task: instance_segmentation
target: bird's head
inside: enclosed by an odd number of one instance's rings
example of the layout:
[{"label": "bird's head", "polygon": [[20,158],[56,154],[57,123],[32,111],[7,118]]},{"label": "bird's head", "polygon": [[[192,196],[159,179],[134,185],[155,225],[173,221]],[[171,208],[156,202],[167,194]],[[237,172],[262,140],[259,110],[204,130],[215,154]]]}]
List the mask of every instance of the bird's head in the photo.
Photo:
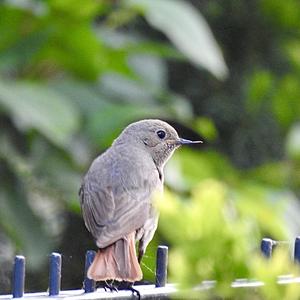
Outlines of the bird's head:
[{"label": "bird's head", "polygon": [[119,142],[131,140],[134,144],[146,151],[150,154],[157,167],[162,167],[172,155],[175,149],[183,145],[187,144],[202,143],[202,141],[192,141],[184,139],[179,137],[175,129],[167,123],[163,121],[155,119],[146,119],[148,120],[143,120],[133,123],[126,127],[120,136],[117,140]]}]

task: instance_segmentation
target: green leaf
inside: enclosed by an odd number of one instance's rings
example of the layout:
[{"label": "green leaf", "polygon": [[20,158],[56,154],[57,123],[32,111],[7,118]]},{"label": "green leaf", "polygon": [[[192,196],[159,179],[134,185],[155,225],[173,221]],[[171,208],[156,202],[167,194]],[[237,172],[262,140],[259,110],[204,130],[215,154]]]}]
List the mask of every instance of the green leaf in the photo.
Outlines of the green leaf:
[{"label": "green leaf", "polygon": [[9,112],[16,126],[22,131],[26,131],[30,129],[35,129],[45,136],[55,144],[63,148],[65,148],[72,136],[78,128],[79,124],[79,114],[75,108],[68,99],[50,89],[45,86],[31,83],[23,83],[19,82],[11,83],[0,81],[0,105]]},{"label": "green leaf", "polygon": [[219,79],[224,79],[226,76],[228,71],[220,50],[207,23],[199,12],[191,5],[187,2],[176,0],[128,0],[127,3],[134,8],[141,9],[149,23],[154,27],[164,32],[177,48],[183,53],[196,65],[207,69]]},{"label": "green leaf", "polygon": [[96,80],[100,73],[107,63],[108,58],[107,55],[111,53],[106,50],[101,44],[101,42],[95,35],[89,23],[83,22],[77,22],[68,23],[67,20],[54,18],[48,25],[52,33],[47,45],[40,54],[40,61],[44,63],[49,61],[56,66],[58,66],[64,70],[68,70],[78,77],[90,80]]},{"label": "green leaf", "polygon": [[43,29],[43,30],[35,32],[31,34],[24,37],[20,37],[16,43],[9,47],[8,47],[0,52],[0,67],[2,71],[9,72],[14,72],[18,69],[21,69],[22,67],[30,65],[30,64],[34,58],[44,45],[47,40],[49,35],[48,31]]}]

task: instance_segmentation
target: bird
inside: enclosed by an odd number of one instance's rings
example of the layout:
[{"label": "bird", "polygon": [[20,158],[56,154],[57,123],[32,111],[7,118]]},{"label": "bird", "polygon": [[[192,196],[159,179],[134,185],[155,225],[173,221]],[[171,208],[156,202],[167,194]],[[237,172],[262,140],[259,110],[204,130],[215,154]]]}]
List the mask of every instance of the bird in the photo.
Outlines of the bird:
[{"label": "bird", "polygon": [[[92,263],[87,272],[87,277],[96,281],[106,281],[110,280],[133,283],[141,280],[143,276],[140,264],[147,247],[153,237],[158,225],[158,213],[152,202],[153,194],[163,192],[164,176],[164,166],[176,149],[185,144],[203,143],[200,141],[193,141],[181,138],[173,127],[164,121],[156,119],[147,119],[133,122],[125,128],[108,149],[94,160],[83,179],[79,192],[80,204],[85,225],[94,238],[98,250]],[[136,242],[138,246],[136,251]]]}]

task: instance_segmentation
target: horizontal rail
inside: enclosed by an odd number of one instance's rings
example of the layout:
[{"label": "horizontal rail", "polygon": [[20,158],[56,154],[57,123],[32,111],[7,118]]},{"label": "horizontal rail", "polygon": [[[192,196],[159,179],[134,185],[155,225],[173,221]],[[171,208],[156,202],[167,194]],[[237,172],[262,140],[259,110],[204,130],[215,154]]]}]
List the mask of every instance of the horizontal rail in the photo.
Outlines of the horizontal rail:
[{"label": "horizontal rail", "polygon": [[[106,292],[103,288],[99,288],[92,293],[85,293],[84,289],[77,290],[61,291],[58,296],[53,296],[49,297],[49,293],[45,292],[39,293],[25,293],[22,299],[35,299],[37,300],[52,299],[85,300],[91,300],[118,299],[134,299],[133,296],[132,291],[126,290],[121,290],[117,292]],[[155,285],[138,285],[133,287],[140,292],[141,299],[169,299],[171,294],[173,294],[177,291],[174,285],[168,284],[164,287],[155,287]],[[5,300],[12,299],[12,295],[4,295],[0,296],[0,300]]]},{"label": "horizontal rail", "polygon": [[[117,292],[107,292],[102,288],[98,288],[92,293],[86,293],[84,289],[76,290],[61,291],[59,295],[49,297],[48,292],[34,293],[26,293],[23,297],[24,299],[41,300],[57,299],[80,300],[99,300],[114,299],[119,300],[124,299],[133,299],[131,290],[121,290]],[[141,298],[145,300],[150,299],[170,299],[170,296],[175,295],[178,291],[178,290],[175,284],[168,284],[164,287],[155,288],[155,285],[138,285],[134,287],[140,292]],[[265,285],[263,282],[255,280],[243,279],[237,279],[230,286],[235,289],[240,288],[259,288]],[[292,284],[300,284],[300,277],[293,277],[292,275],[278,276],[277,283],[281,285]],[[214,289],[216,282],[214,281],[203,281],[201,284],[194,288],[195,291],[200,291]],[[0,300],[12,300],[12,295],[0,295]]]}]

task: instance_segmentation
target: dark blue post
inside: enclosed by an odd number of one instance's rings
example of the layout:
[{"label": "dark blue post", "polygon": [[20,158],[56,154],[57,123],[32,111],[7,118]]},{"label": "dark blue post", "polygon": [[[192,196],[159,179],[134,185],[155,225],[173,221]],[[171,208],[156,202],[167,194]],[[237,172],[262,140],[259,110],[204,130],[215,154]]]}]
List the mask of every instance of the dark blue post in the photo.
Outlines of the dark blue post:
[{"label": "dark blue post", "polygon": [[19,298],[23,297],[24,292],[25,274],[25,257],[23,256],[19,256],[19,255],[15,257],[13,272],[13,288],[12,295],[13,293],[13,298]]},{"label": "dark blue post", "polygon": [[56,296],[58,295],[60,291],[61,281],[61,270],[62,262],[61,255],[58,253],[53,252],[50,257],[49,266],[49,296]]},{"label": "dark blue post", "polygon": [[96,252],[92,250],[88,250],[86,253],[85,259],[85,263],[84,280],[84,287],[85,293],[90,293],[95,291],[95,281],[91,279],[88,278],[87,275],[88,270],[94,259],[96,254]]},{"label": "dark blue post", "polygon": [[168,254],[168,247],[166,246],[158,246],[157,250],[156,263],[156,281],[155,286],[158,287],[163,287],[166,285],[167,279],[167,274]]},{"label": "dark blue post", "polygon": [[294,260],[296,263],[300,263],[300,236],[296,237],[295,241],[294,250]]},{"label": "dark blue post", "polygon": [[267,238],[263,238],[261,244],[261,250],[263,255],[267,258],[271,258],[272,254],[272,250],[274,242],[272,239]]}]

